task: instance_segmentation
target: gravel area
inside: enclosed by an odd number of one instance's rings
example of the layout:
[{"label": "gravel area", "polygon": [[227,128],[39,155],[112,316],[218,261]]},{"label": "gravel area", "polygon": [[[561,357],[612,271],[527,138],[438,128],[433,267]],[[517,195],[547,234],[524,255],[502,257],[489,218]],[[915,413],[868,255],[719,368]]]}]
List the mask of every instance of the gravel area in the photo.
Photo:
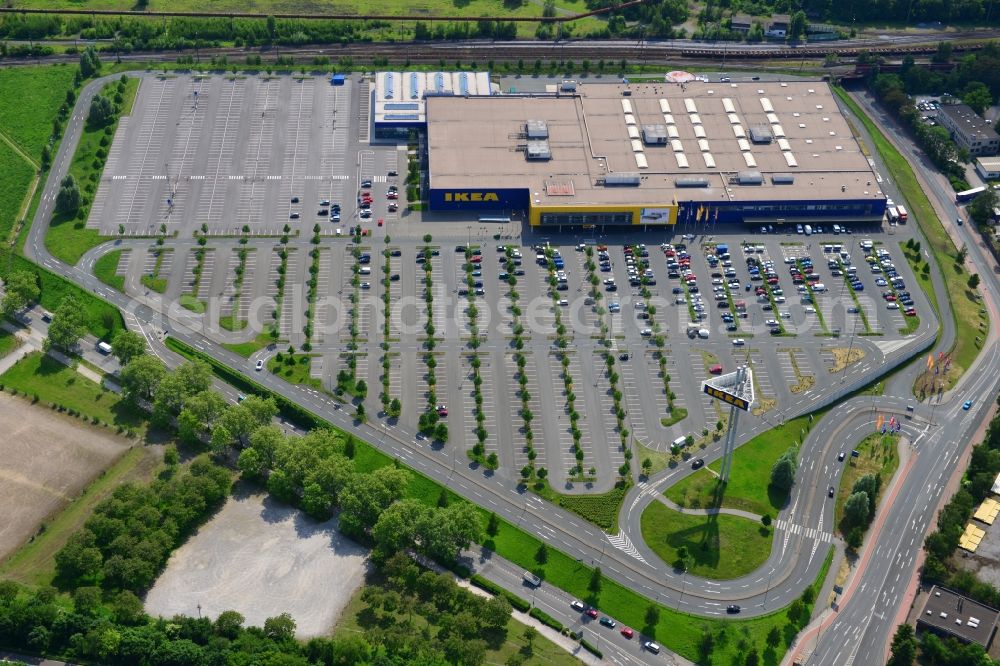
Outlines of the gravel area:
[{"label": "gravel area", "polygon": [[177,614],[216,617],[224,610],[236,610],[245,616],[247,624],[261,626],[267,618],[287,612],[296,620],[298,637],[309,637],[327,634],[354,593],[364,582],[368,550],[340,534],[335,519],[318,524],[297,510],[279,503],[263,494],[241,492],[238,485],[237,491],[214,518],[172,555],[164,572],[147,595],[145,605],[149,614],[167,617]]}]

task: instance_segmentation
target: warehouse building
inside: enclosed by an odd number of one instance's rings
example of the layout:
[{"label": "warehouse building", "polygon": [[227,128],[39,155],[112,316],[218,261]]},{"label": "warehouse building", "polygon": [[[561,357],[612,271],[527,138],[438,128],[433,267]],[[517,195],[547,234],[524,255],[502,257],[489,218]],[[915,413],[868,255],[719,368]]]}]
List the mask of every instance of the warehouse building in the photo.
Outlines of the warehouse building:
[{"label": "warehouse building", "polygon": [[535,226],[576,226],[593,227],[744,222],[759,224],[880,222],[887,202],[877,183],[878,179],[844,119],[827,84],[818,82],[786,82],[722,83],[688,82],[683,86],[672,84],[579,84],[571,91],[534,95],[426,97],[426,111],[430,209],[438,211],[475,211],[481,218],[502,219],[521,213]]}]

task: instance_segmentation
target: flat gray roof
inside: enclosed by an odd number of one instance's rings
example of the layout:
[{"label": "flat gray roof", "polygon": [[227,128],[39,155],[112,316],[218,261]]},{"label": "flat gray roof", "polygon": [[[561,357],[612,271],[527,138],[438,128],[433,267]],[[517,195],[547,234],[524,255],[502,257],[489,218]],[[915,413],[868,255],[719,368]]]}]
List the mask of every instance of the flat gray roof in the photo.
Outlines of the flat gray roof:
[{"label": "flat gray roof", "polygon": [[1000,612],[942,587],[934,586],[924,599],[924,604],[918,616],[918,623],[953,636],[967,642],[974,642],[988,648]]},{"label": "flat gray roof", "polygon": [[964,104],[946,104],[941,106],[940,112],[950,117],[963,134],[971,140],[987,141],[996,138],[996,132],[991,124],[986,122],[984,118],[975,113],[972,108]]},{"label": "flat gray roof", "polygon": [[[580,84],[576,94],[553,96],[431,97],[427,99],[430,186],[435,189],[528,188],[540,205],[667,204],[677,200],[711,203],[818,199],[883,200],[874,172],[837,105],[829,86],[822,82],[779,82],[715,83],[691,82],[681,86],[674,84]],[[552,159],[538,162],[525,160],[526,122],[539,119],[547,124]],[[608,173],[639,172],[643,178],[639,187],[606,188],[601,184]],[[666,125],[669,139],[665,145],[645,145],[642,140],[643,125]],[[761,171],[764,183],[756,186],[740,186],[732,182],[739,171]],[[752,144],[748,133],[751,127],[769,127],[775,139],[769,144]],[[708,188],[675,188],[677,178],[705,178]],[[553,188],[558,194],[547,194],[546,183],[572,183],[574,194],[566,196],[564,188]],[[795,184],[773,184],[772,174],[793,174]]]}]

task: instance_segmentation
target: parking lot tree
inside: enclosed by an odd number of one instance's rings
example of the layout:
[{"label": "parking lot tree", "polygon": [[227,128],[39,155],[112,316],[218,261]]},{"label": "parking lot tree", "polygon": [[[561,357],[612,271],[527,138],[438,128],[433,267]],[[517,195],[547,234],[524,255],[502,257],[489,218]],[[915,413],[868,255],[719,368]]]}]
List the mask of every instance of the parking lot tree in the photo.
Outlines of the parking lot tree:
[{"label": "parking lot tree", "polygon": [[126,330],[121,330],[113,339],[111,345],[113,354],[119,361],[122,366],[126,365],[132,360],[145,353],[145,340],[143,336],[132,331]]},{"label": "parking lot tree", "polygon": [[851,494],[847,499],[844,506],[844,516],[848,523],[853,526],[860,526],[867,525],[870,513],[870,499],[867,491],[859,491]]},{"label": "parking lot tree", "polygon": [[774,464],[771,471],[770,482],[773,487],[782,492],[789,492],[794,482],[796,466],[794,449],[788,449]]},{"label": "parking lot tree", "polygon": [[43,344],[43,348],[47,351],[52,348],[67,352],[75,348],[78,343],[87,332],[87,326],[83,310],[74,298],[67,296],[53,314],[48,330],[48,335]]},{"label": "parking lot tree", "polygon": [[980,283],[980,279],[979,274],[974,273],[969,276],[967,283],[967,286],[972,290],[976,290]]},{"label": "parking lot tree", "polygon": [[74,215],[80,207],[82,198],[77,182],[72,174],[69,174],[62,179],[56,198],[56,211],[61,214],[66,215]]},{"label": "parking lot tree", "polygon": [[26,271],[16,270],[10,272],[4,282],[5,293],[0,305],[4,316],[9,316],[23,309],[40,297],[40,290],[36,274]]},{"label": "parking lot tree", "polygon": [[142,399],[147,400],[153,396],[160,382],[166,374],[166,368],[162,361],[154,356],[144,354],[133,359],[122,368],[120,375],[123,391],[127,399],[134,400]]},{"label": "parking lot tree", "polygon": [[96,95],[92,98],[87,117],[87,124],[92,128],[100,128],[108,125],[114,116],[114,108],[111,101],[102,95]]}]

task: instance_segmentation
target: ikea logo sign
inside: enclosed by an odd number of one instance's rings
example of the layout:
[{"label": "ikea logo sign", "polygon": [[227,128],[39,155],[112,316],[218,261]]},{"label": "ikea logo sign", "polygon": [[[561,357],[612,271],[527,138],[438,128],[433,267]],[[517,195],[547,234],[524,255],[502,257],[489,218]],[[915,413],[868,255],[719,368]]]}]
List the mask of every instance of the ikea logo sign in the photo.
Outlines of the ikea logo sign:
[{"label": "ikea logo sign", "polygon": [[444,195],[444,202],[499,202],[499,197],[497,193],[493,192],[446,192]]}]

